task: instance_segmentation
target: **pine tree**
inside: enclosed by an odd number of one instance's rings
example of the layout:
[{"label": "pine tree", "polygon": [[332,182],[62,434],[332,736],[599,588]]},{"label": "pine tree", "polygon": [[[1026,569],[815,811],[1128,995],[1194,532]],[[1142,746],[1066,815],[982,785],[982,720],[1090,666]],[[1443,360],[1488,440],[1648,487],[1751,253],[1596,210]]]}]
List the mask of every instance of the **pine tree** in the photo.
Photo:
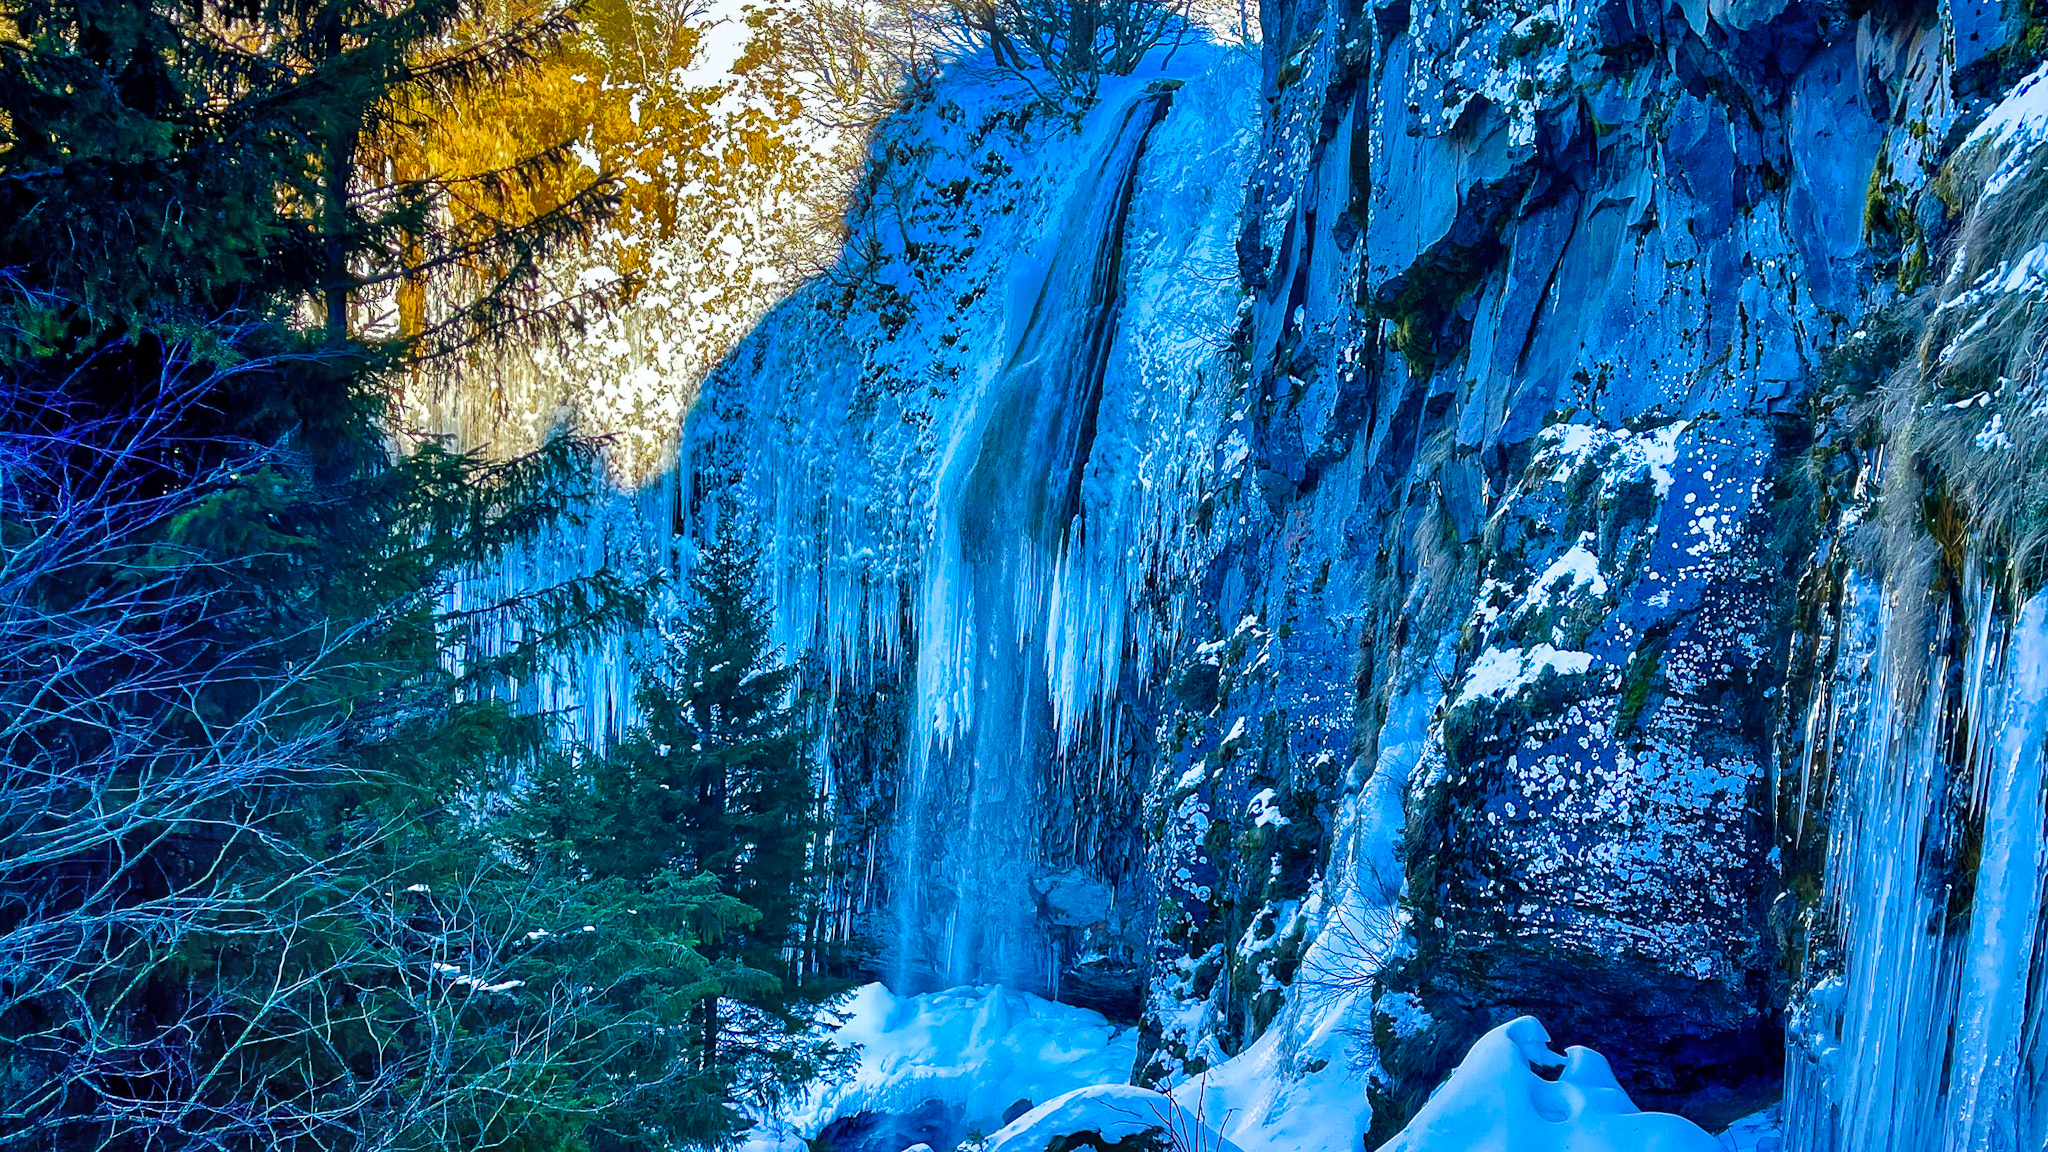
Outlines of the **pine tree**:
[{"label": "pine tree", "polygon": [[714,965],[725,990],[694,1008],[694,1058],[704,1071],[728,1077],[742,1094],[771,1099],[833,1061],[831,1049],[808,1034],[811,1015],[841,986],[821,979],[806,964],[804,929],[813,896],[812,856],[821,828],[808,734],[794,692],[796,669],[777,663],[772,649],[769,607],[754,590],[756,555],[730,531],[700,557],[688,583],[693,600],[666,657],[644,677],[638,700],[645,721],[610,754],[591,765],[579,824],[570,834],[590,874],[642,882],[672,871],[706,876],[755,915],[706,937],[700,948]]}]

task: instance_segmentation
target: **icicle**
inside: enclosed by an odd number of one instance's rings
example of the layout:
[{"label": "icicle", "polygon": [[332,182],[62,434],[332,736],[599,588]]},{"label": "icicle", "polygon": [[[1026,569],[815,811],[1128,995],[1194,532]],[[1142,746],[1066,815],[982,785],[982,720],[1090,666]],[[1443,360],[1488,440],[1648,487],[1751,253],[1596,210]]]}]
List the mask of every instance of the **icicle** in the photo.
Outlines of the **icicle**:
[{"label": "icicle", "polygon": [[[1826,909],[1840,937],[1840,969],[1815,989],[1795,1020],[1787,1086],[1788,1147],[1803,1152],[1974,1152],[2043,1146],[2042,1004],[2044,995],[2042,907],[2048,880],[2043,834],[2043,738],[2048,729],[2048,594],[2033,598],[2012,622],[1998,617],[1990,590],[1978,584],[1962,600],[1962,617],[1935,625],[1966,637],[1955,666],[1938,654],[1925,669],[1892,658],[1897,629],[1880,589],[1851,573],[1844,595],[1835,675],[1814,732],[1834,750]],[[1922,675],[1929,688],[1909,713],[1900,706],[1902,675]]]}]

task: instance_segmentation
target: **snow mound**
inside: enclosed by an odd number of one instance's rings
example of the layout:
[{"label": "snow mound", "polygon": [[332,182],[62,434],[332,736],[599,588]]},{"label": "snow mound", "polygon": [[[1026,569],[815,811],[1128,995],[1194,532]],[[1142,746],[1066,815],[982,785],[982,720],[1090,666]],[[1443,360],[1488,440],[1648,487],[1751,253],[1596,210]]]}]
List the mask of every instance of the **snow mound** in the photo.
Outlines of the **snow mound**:
[{"label": "snow mound", "polygon": [[963,1109],[969,1127],[991,1132],[1001,1126],[1003,1113],[1020,1100],[1043,1102],[1079,1087],[1127,1081],[1136,1058],[1135,1030],[1114,1027],[1100,1014],[996,986],[965,987],[913,996],[898,996],[878,982],[861,987],[837,1013],[843,1020],[832,1035],[839,1044],[860,1046],[858,1066],[848,1079],[818,1085],[774,1126],[808,1141],[834,1120],[864,1112],[905,1114],[932,1100]]},{"label": "snow mound", "polygon": [[[1493,1029],[1477,1041],[1457,1069],[1382,1152],[1722,1152],[1725,1145],[1677,1115],[1640,1112],[1617,1082],[1606,1059],[1590,1049],[1574,1045],[1562,1058],[1551,1049],[1549,1035],[1534,1017],[1522,1016]],[[1538,1067],[1558,1074],[1554,1081],[1537,1074]]]},{"label": "snow mound", "polygon": [[1177,1152],[1240,1152],[1237,1146],[1220,1135],[1199,1116],[1166,1095],[1145,1088],[1112,1084],[1079,1089],[1047,1102],[1020,1117],[991,1137],[983,1152],[1043,1152],[1062,1138],[1079,1133],[1092,1134],[1105,1146],[1149,1132],[1157,1132],[1167,1148]]}]

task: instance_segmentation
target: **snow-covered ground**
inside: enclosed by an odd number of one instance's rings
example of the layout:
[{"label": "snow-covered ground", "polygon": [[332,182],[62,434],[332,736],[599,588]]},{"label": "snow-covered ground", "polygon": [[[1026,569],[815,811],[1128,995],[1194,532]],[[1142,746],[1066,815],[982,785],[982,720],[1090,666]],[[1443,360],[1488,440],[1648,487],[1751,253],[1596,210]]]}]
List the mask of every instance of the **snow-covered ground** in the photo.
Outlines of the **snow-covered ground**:
[{"label": "snow-covered ground", "polygon": [[818,1085],[783,1114],[765,1120],[748,1140],[748,1149],[800,1147],[834,1120],[864,1112],[903,1115],[932,1100],[963,1109],[968,1130],[991,1134],[1003,1126],[1003,1116],[1023,1100],[1035,1105],[1080,1088],[1126,1082],[1136,1057],[1136,1032],[1113,1025],[1098,1013],[996,986],[964,987],[912,996],[898,996],[877,982],[863,987],[833,1014],[842,1019],[832,1035],[841,1044],[859,1047],[859,1063],[850,1078]]},{"label": "snow-covered ground", "polygon": [[1107,1145],[1157,1129],[1174,1152],[1240,1152],[1239,1147],[1215,1131],[1216,1117],[1192,1109],[1176,1097],[1129,1085],[1105,1085],[1077,1090],[1041,1105],[995,1134],[979,1152],[1044,1152],[1056,1139],[1079,1133],[1091,1133]]},{"label": "snow-covered ground", "polygon": [[[851,1076],[816,1086],[784,1113],[764,1119],[745,1142],[748,1152],[801,1150],[833,1121],[867,1112],[901,1116],[932,1103],[959,1109],[976,1152],[1041,1152],[1057,1138],[1086,1131],[1111,1142],[1158,1127],[1179,1152],[1254,1152],[1356,1148],[1367,1113],[1364,1077],[1346,1056],[1344,1029],[1323,1030],[1310,1086],[1289,1072],[1276,1029],[1241,1055],[1165,1094],[1126,1084],[1136,1057],[1136,1035],[1093,1012],[994,985],[900,997],[878,983],[865,986],[836,1011],[835,1039],[860,1051]],[[1483,1037],[1387,1152],[1770,1152],[1778,1138],[1769,1116],[1751,1117],[1717,1139],[1679,1117],[1637,1110],[1599,1054],[1578,1046],[1558,1056],[1539,1022],[1527,1016],[1500,1026]]]}]

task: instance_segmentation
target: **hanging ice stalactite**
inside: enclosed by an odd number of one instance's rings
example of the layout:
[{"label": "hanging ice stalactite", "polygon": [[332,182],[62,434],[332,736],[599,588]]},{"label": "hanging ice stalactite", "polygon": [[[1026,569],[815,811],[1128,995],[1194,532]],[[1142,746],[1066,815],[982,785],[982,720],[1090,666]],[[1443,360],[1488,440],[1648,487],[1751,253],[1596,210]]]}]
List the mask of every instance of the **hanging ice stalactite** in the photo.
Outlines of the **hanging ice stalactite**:
[{"label": "hanging ice stalactite", "polygon": [[1833,799],[1828,813],[1823,946],[1839,952],[1813,958],[1830,971],[1808,995],[1794,1022],[1786,1090],[1788,1146],[1802,1152],[1950,1152],[2039,1147],[2048,1135],[2048,1052],[2042,1046],[2048,988],[2041,909],[2048,896],[2048,856],[2044,856],[2043,740],[2048,733],[2048,594],[2035,596],[2013,619],[2000,614],[1991,590],[1977,581],[1934,626],[1936,643],[1914,643],[1918,630],[1897,620],[1884,589],[1852,572],[1843,594],[1829,696],[1819,704],[1809,756],[1825,755]]}]

